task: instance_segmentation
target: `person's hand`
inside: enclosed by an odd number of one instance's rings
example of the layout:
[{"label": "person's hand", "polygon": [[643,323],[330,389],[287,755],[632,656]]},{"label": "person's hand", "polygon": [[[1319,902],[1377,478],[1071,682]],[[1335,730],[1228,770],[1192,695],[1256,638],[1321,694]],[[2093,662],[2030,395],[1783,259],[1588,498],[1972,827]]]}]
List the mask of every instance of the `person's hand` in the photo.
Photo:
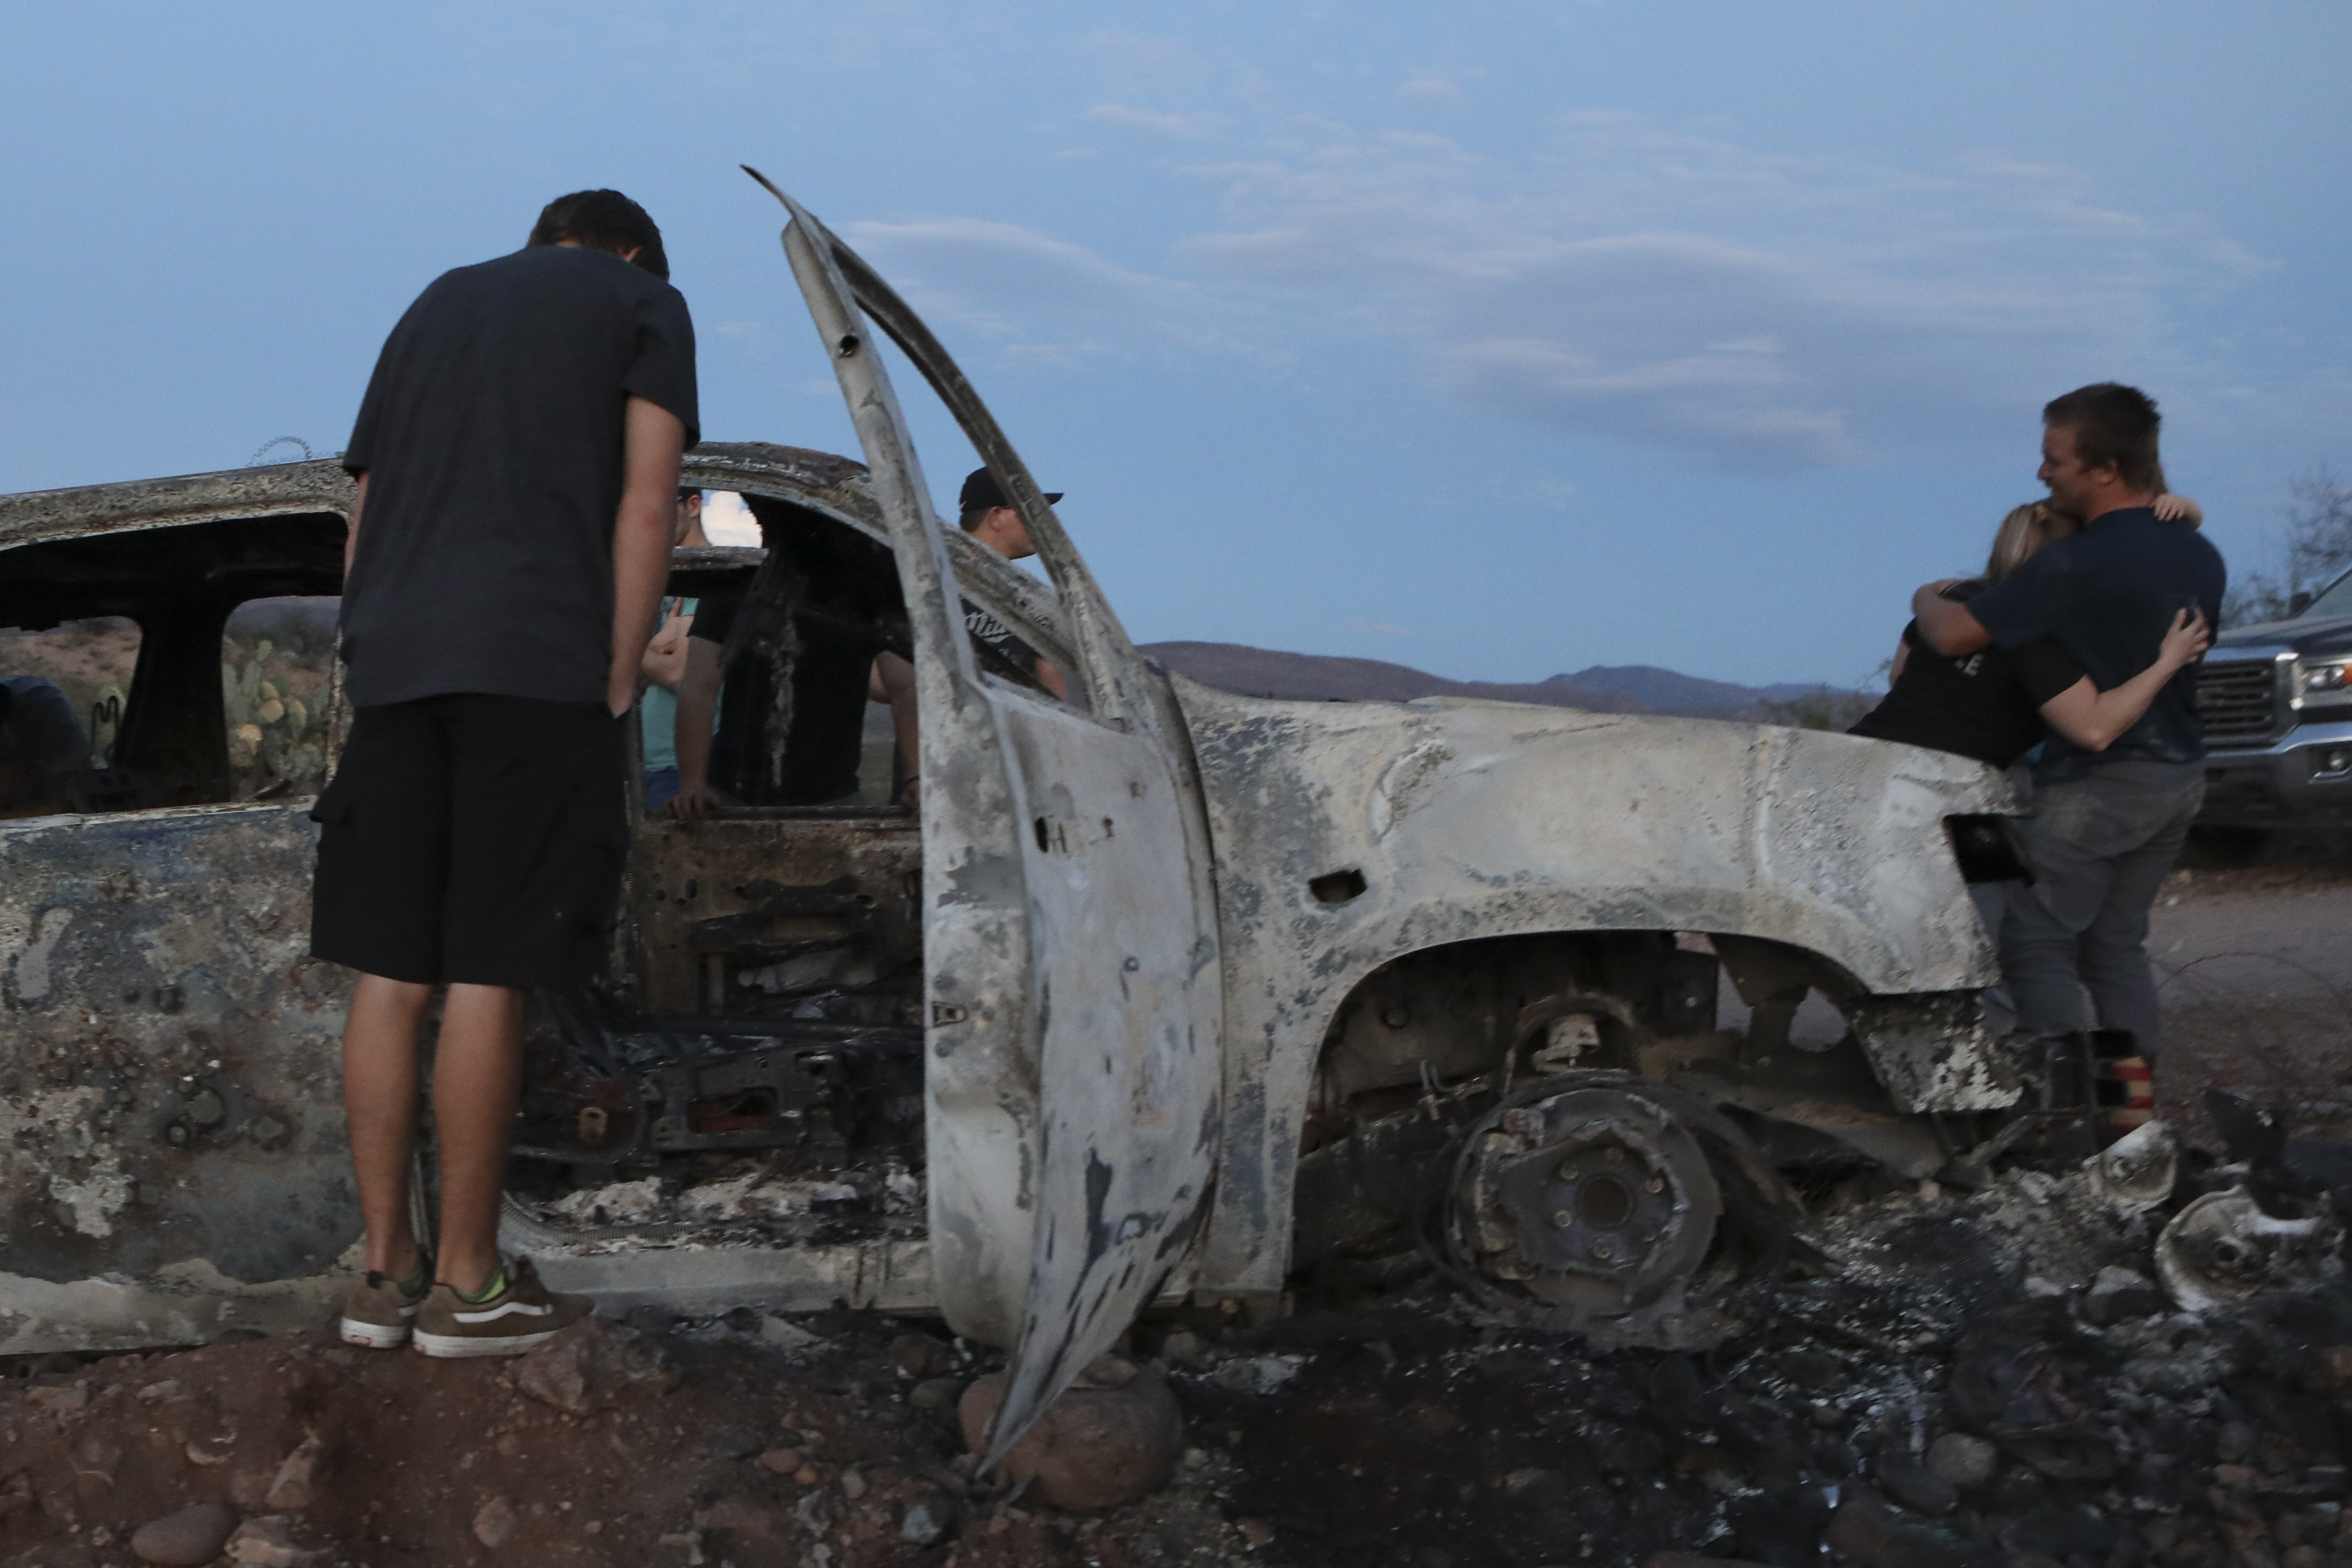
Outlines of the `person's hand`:
[{"label": "person's hand", "polygon": [[2186,666],[2202,655],[2211,646],[2212,635],[2200,610],[2184,609],[2178,612],[2162,642],[2159,657],[2176,669]]},{"label": "person's hand", "polygon": [[641,658],[639,671],[642,682],[675,691],[685,673],[688,656],[687,644],[692,616],[673,612],[656,631]]},{"label": "person's hand", "polygon": [[919,796],[921,791],[918,777],[909,777],[902,785],[894,803],[905,808],[911,813],[919,814],[920,806]]},{"label": "person's hand", "polygon": [[1930,592],[1938,598],[1947,597],[1947,591],[1954,587],[1972,580],[1962,578],[1954,578],[1936,580],[1925,585],[1925,591]]},{"label": "person's hand", "polygon": [[665,804],[664,810],[672,820],[693,821],[702,817],[713,802],[712,794],[708,786],[681,789]]},{"label": "person's hand", "polygon": [[2200,524],[2203,515],[2200,506],[2191,497],[2165,493],[2157,497],[2151,507],[2159,520],[2170,522],[2185,518],[2193,524]]}]

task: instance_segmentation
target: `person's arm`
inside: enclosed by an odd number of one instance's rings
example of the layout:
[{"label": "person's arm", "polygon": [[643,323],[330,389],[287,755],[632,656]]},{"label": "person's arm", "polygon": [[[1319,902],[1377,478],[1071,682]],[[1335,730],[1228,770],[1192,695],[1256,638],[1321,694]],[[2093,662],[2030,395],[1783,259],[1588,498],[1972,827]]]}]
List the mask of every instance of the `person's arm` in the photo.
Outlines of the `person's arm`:
[{"label": "person's arm", "polygon": [[688,655],[687,646],[692,614],[681,607],[688,602],[681,598],[650,639],[639,665],[640,685],[661,687],[675,693],[684,674]]},{"label": "person's arm", "polygon": [[685,672],[677,685],[674,743],[679,770],[680,789],[664,808],[668,815],[680,820],[698,819],[710,803],[709,778],[718,700],[723,680],[722,644],[707,639],[688,638]]},{"label": "person's arm", "polygon": [[894,803],[919,810],[920,739],[914,666],[909,661],[887,650],[877,655],[872,667],[869,695],[890,706],[895,744],[909,772]]},{"label": "person's arm", "polygon": [[2045,721],[2067,739],[2089,751],[2103,751],[2137,721],[2177,671],[2198,659],[2210,644],[2211,635],[2200,612],[2178,611],[2154,664],[2128,681],[2105,692],[2099,692],[2087,675],[2040,706]]},{"label": "person's arm", "polygon": [[639,663],[654,629],[668,572],[678,476],[684,447],[684,425],[678,417],[652,401],[631,394],[625,404],[623,492],[616,516],[613,542],[614,599],[607,706],[615,718],[627,712],[636,699]]},{"label": "person's arm", "polygon": [[1068,696],[1066,679],[1056,664],[1040,654],[1035,661],[1034,673],[1041,685],[1057,699],[1066,701]]},{"label": "person's arm", "polygon": [[1964,603],[1943,598],[1942,591],[1958,580],[1945,580],[1923,585],[1915,592],[1912,606],[1921,639],[1937,653],[1955,658],[1981,650],[1991,643],[1990,635]]},{"label": "person's arm", "polygon": [[354,557],[362,514],[367,493],[369,476],[365,471],[357,476],[355,492],[348,520],[342,566],[344,578],[348,580]]}]

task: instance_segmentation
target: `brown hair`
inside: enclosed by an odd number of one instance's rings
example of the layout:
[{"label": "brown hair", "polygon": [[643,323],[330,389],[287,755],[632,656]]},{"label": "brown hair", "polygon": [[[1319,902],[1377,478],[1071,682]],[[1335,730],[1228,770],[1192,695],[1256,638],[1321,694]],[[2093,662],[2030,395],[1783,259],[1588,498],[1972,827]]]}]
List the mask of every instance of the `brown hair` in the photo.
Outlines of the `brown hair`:
[{"label": "brown hair", "polygon": [[2079,522],[2053,512],[2045,503],[2038,502],[2020,506],[2010,510],[1998,528],[1983,576],[1987,582],[1997,582],[2012,574],[2025,559],[2046,546],[2079,531]]},{"label": "brown hair", "polygon": [[2084,386],[2050,402],[2043,410],[2044,424],[2073,431],[2077,457],[2088,469],[2115,465],[2122,479],[2136,489],[2153,492],[2162,490],[2163,479],[2158,455],[2158,437],[2161,417],[2155,402],[2137,389],[2112,382]]}]

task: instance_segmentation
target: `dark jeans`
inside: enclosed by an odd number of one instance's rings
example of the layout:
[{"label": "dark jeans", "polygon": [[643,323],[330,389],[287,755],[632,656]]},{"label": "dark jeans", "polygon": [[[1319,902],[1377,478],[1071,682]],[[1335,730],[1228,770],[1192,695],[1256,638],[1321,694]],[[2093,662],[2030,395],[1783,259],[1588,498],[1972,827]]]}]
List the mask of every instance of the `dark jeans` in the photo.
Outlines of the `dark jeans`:
[{"label": "dark jeans", "polygon": [[2000,931],[2001,962],[2021,1028],[2037,1033],[2063,1033],[2085,1027],[2084,993],[2087,989],[2097,1026],[2131,1031],[2144,1056],[2153,1061],[2160,1044],[2159,1006],[2146,949],[2150,908],[2202,802],[2204,764],[2126,760],[2101,765],[2081,779],[2036,786],[2032,815],[2019,823],[2021,841],[2036,882],[2011,894]]}]

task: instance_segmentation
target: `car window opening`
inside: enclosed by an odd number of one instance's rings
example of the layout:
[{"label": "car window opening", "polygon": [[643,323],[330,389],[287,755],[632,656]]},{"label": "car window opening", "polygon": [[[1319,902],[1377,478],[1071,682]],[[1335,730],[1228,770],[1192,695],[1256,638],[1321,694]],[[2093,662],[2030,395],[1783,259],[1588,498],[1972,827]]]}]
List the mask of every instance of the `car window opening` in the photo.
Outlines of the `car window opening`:
[{"label": "car window opening", "polygon": [[325,775],[332,730],[333,596],[339,591],[344,521],[340,516],[320,514],[245,518],[46,540],[0,553],[0,674],[47,706],[69,708],[84,743],[68,766],[54,758],[38,788],[1,809],[15,816],[32,811],[105,812],[313,796]]},{"label": "car window opening", "polygon": [[922,1223],[920,821],[892,800],[915,763],[898,755],[887,705],[870,700],[869,670],[879,653],[914,656],[893,554],[866,533],[793,500],[745,491],[739,497],[765,554],[756,559],[720,549],[680,555],[671,593],[696,601],[697,633],[719,632],[720,685],[709,772],[713,805],[696,821],[639,810],[608,981],[592,992],[535,998],[510,1197],[540,1251],[592,1250],[614,1229],[703,1245],[723,1239],[771,1246],[919,1239]]}]

